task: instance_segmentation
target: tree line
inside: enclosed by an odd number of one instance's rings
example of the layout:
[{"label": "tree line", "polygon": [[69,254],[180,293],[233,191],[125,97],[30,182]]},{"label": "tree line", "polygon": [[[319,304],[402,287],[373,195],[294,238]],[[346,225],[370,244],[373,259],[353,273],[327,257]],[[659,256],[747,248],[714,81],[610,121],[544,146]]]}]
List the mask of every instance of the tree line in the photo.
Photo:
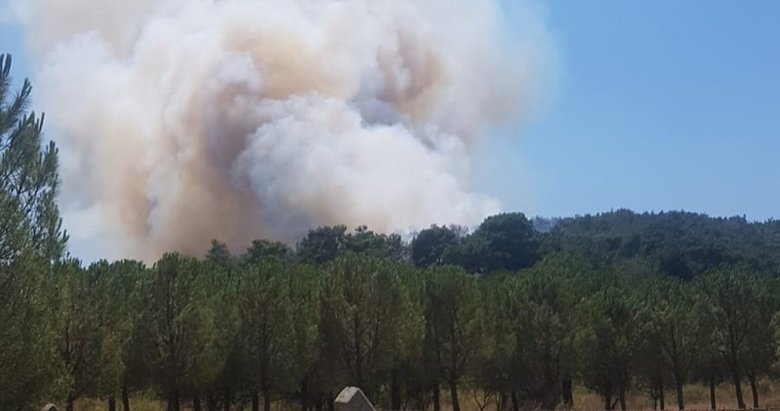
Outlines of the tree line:
[{"label": "tree line", "polygon": [[[5,409],[43,400],[43,393],[63,399],[70,409],[77,398],[104,398],[110,411],[121,401],[124,410],[131,409],[130,398],[140,393],[152,393],[167,403],[168,409],[223,410],[245,406],[257,411],[285,403],[304,410],[330,409],[335,394],[346,385],[359,385],[378,403],[390,409],[440,409],[444,396],[459,411],[463,392],[486,406],[517,410],[530,404],[545,409],[574,405],[573,386],[585,386],[602,397],[605,409],[626,409],[627,392],[645,392],[661,410],[673,401],[676,408],[684,409],[686,384],[703,383],[710,387],[712,408],[716,408],[714,389],[723,382],[732,385],[737,407],[760,406],[758,380],[774,376],[780,307],[777,276],[759,273],[746,264],[723,264],[686,281],[654,270],[652,262],[637,258],[619,263],[595,264],[582,254],[554,251],[524,268],[479,273],[420,254],[422,240],[442,227],[431,227],[406,246],[398,237],[374,233],[362,227],[351,234],[339,226],[315,229],[293,250],[282,244],[258,239],[238,257],[216,240],[202,259],[169,253],[149,267],[137,261],[97,262],[84,267],[76,260],[63,259],[48,265],[35,258],[20,260],[3,277],[20,280],[20,297],[3,322],[17,321],[15,329],[31,333],[28,346],[3,336],[2,344],[20,352],[5,352],[3,386],[11,389],[0,393]],[[520,213],[490,217],[474,234],[497,219],[529,223]],[[513,261],[514,255],[500,255],[504,261]]]},{"label": "tree line", "polygon": [[260,239],[236,255],[216,239],[203,257],[168,253],[149,266],[134,260],[85,264],[66,255],[66,237],[55,201],[58,189],[56,146],[42,143],[43,117],[27,111],[31,88],[26,80],[16,94],[11,92],[10,57],[0,57],[0,408],[21,411],[56,399],[72,411],[78,398],[103,399],[110,411],[120,406],[129,411],[136,396],[152,396],[166,402],[169,410],[271,409],[283,405],[306,410],[332,409],[334,395],[346,385],[359,385],[374,401],[389,409],[440,409],[445,401],[459,411],[465,394],[483,409],[490,407],[515,411],[531,405],[545,409],[575,405],[575,387],[584,386],[601,396],[605,409],[627,409],[627,392],[645,392],[661,410],[671,403],[683,410],[686,385],[699,382],[709,387],[712,409],[716,409],[715,386],[729,383],[739,408],[760,406],[758,381],[776,377],[780,328],[778,274],[780,263],[780,223],[751,223],[742,218],[719,219],[691,213],[637,214],[627,210],[555,220],[528,220],[521,212],[491,216],[475,229],[433,226],[417,233],[411,241],[359,227],[352,232],[343,226],[319,227],[309,232],[295,247]]}]

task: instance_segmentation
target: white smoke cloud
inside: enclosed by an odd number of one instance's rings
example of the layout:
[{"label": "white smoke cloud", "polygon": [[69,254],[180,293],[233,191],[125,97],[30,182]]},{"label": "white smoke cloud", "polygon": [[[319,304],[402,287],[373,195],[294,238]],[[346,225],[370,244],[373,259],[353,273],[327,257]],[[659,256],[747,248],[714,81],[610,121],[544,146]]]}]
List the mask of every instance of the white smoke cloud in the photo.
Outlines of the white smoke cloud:
[{"label": "white smoke cloud", "polygon": [[93,0],[14,0],[13,5],[38,63],[37,99],[48,115],[48,129],[61,146],[65,222],[77,241],[99,238],[112,244],[120,255],[151,259],[168,249],[200,254],[211,238],[219,238],[238,249],[261,237],[293,242],[311,227],[323,224],[365,225],[387,232],[438,223],[473,224],[500,209],[499,201],[474,193],[468,185],[470,150],[494,126],[527,115],[542,94],[550,64],[550,43],[541,13],[533,6],[521,8],[523,26],[509,34],[500,3],[492,0]]}]

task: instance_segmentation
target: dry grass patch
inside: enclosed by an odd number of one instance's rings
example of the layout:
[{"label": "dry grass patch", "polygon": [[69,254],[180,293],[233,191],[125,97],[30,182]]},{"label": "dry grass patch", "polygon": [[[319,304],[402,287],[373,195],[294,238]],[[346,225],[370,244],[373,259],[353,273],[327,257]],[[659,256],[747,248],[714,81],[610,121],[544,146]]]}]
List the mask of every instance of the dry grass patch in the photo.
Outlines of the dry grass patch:
[{"label": "dry grass patch", "polygon": [[[710,410],[709,388],[704,385],[696,385],[685,386],[686,411]],[[758,388],[761,408],[775,408],[780,407],[780,383],[767,380],[762,380]],[[603,400],[596,394],[582,387],[577,387],[574,393],[576,410],[587,411],[599,411],[604,409]],[[461,411],[496,411],[496,398],[492,399],[488,405],[484,407],[484,396],[479,393],[469,392],[463,392],[460,397]],[[731,410],[736,409],[736,401],[732,385],[724,383],[719,385],[716,390],[717,405],[719,410]],[[131,411],[165,411],[165,404],[161,401],[144,396],[131,398]],[[649,396],[636,390],[628,395],[627,402],[629,410],[653,410],[653,404]],[[107,401],[81,400],[75,404],[75,411],[105,411],[107,407]],[[672,386],[666,393],[666,410],[672,411],[677,409],[676,397]],[[450,399],[447,392],[442,391],[441,397],[442,411],[452,411]],[[294,404],[286,404],[277,403],[272,406],[272,410],[289,411],[300,409]],[[750,408],[752,401],[749,384],[742,387],[746,403]],[[534,411],[538,409],[531,404],[526,404],[522,411]],[[185,404],[182,411],[192,411]],[[121,403],[117,403],[118,411],[122,410]],[[250,410],[247,406],[242,410]]]}]

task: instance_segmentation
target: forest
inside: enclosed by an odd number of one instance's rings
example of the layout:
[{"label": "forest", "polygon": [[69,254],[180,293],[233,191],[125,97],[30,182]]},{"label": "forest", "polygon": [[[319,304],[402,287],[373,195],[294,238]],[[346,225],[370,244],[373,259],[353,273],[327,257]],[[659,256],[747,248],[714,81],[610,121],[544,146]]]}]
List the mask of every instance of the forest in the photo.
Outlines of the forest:
[{"label": "forest", "polygon": [[[334,397],[345,385],[357,385],[383,409],[461,410],[466,396],[481,408],[502,410],[574,408],[581,387],[600,396],[604,409],[629,409],[628,393],[648,395],[657,408],[685,409],[687,388],[696,383],[709,388],[712,409],[761,407],[759,382],[776,378],[780,332],[780,222],[750,222],[745,217],[715,218],[688,212],[637,213],[627,210],[557,219],[530,219],[518,212],[489,216],[478,227],[430,226],[407,240],[398,235],[373,232],[367,227],[324,226],[313,229],[293,246],[260,238],[233,254],[221,241],[204,238],[204,255],[192,256],[169,252],[150,265],[131,260],[85,264],[69,256],[58,208],[58,150],[43,140],[43,117],[27,111],[32,86],[25,80],[18,92],[12,93],[9,56],[0,57],[0,343],[0,409],[31,410],[51,401],[75,410],[80,399],[104,400],[106,409],[130,411],[136,398],[154,398],[171,410],[292,409],[331,410]],[[730,386],[734,403],[716,404],[715,389]]]}]

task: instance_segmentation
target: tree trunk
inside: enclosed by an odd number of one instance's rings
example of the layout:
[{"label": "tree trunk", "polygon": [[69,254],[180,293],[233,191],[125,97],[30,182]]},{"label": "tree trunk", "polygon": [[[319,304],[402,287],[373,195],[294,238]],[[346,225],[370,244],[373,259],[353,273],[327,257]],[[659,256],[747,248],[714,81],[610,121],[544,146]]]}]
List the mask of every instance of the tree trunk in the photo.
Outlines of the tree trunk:
[{"label": "tree trunk", "polygon": [[625,395],[625,388],[624,388],[621,383],[621,386],[619,390],[619,400],[620,406],[622,411],[626,411],[627,409],[627,405]]},{"label": "tree trunk", "polygon": [[200,395],[197,393],[193,395],[193,411],[201,411],[202,407],[201,406],[201,402]]},{"label": "tree trunk", "polygon": [[74,397],[68,397],[67,401],[66,402],[66,411],[74,411],[74,403],[76,398]]},{"label": "tree trunk", "polygon": [[511,393],[512,407],[513,411],[519,411],[519,403],[516,392],[513,390]]},{"label": "tree trunk", "polygon": [[684,384],[682,372],[680,364],[680,357],[675,329],[674,327],[671,327],[670,332],[672,347],[672,360],[673,372],[678,410],[683,411],[684,409],[684,399],[683,386]]},{"label": "tree trunk", "polygon": [[335,398],[332,392],[327,396],[327,402],[326,406],[328,411],[335,411]]},{"label": "tree trunk", "polygon": [[679,370],[675,370],[675,384],[677,401],[679,410],[682,411],[684,410],[684,398],[683,383],[682,379],[681,374]]},{"label": "tree trunk", "polygon": [[259,411],[259,397],[257,392],[253,392],[251,398],[251,410],[254,411]]},{"label": "tree trunk", "polygon": [[566,408],[573,408],[573,401],[572,380],[571,375],[567,372],[563,375],[562,386],[562,399],[564,404]]},{"label": "tree trunk", "polygon": [[263,390],[263,410],[266,411],[270,411],[271,409],[271,397],[270,390],[266,385]]},{"label": "tree trunk", "polygon": [[130,411],[130,404],[128,391],[127,387],[123,387],[121,396],[122,394],[123,411]]},{"label": "tree trunk", "polygon": [[735,390],[738,406],[739,409],[745,409],[746,407],[744,401],[742,389],[741,384],[741,379],[739,374],[739,370],[734,366],[732,369],[732,378]]},{"label": "tree trunk", "polygon": [[438,384],[436,384],[436,385],[432,390],[432,395],[433,405],[434,411],[441,411],[440,396],[440,390]]},{"label": "tree trunk", "polygon": [[362,372],[362,363],[363,359],[362,355],[362,345],[360,342],[360,335],[361,327],[359,315],[358,311],[354,311],[353,327],[353,331],[354,335],[353,338],[355,354],[354,358],[355,372],[355,381],[358,387],[363,387]]},{"label": "tree trunk", "polygon": [[665,409],[665,389],[664,385],[663,380],[659,380],[659,394],[660,406],[660,410],[664,411]]},{"label": "tree trunk", "polygon": [[218,408],[216,394],[212,392],[208,394],[207,399],[207,411],[217,411]]},{"label": "tree trunk", "polygon": [[416,388],[414,396],[415,400],[415,405],[414,409],[419,410],[428,410],[428,404],[426,396],[426,391],[421,388]]},{"label": "tree trunk", "polygon": [[179,394],[178,390],[174,389],[173,388],[168,395],[167,402],[167,410],[170,411],[179,411],[180,409]]},{"label": "tree trunk", "polygon": [[226,387],[224,390],[223,395],[224,396],[223,401],[223,411],[228,411],[230,410],[231,400],[231,396],[230,389]]},{"label": "tree trunk", "polygon": [[173,395],[174,396],[173,401],[174,407],[174,411],[180,411],[181,408],[180,403],[180,394],[178,390],[174,390]]},{"label": "tree trunk", "polygon": [[614,406],[613,399],[613,389],[611,383],[607,382],[602,388],[603,389],[601,393],[603,400],[604,398],[605,405],[604,409],[610,411],[608,410],[613,410]]},{"label": "tree trunk", "polygon": [[551,410],[557,405],[558,399],[557,395],[559,391],[557,385],[557,379],[558,373],[552,369],[552,358],[548,351],[543,354],[543,382],[541,404],[542,409]]},{"label": "tree trunk", "polygon": [[393,369],[391,372],[390,393],[390,410],[402,410],[402,403],[400,385],[398,379],[399,379],[397,370]]},{"label": "tree trunk", "polygon": [[300,391],[301,411],[308,411],[309,407],[308,400],[308,378],[306,377],[300,382]]},{"label": "tree trunk", "polygon": [[116,411],[116,400],[114,396],[113,395],[109,397],[108,402],[108,411]]},{"label": "tree trunk", "polygon": [[450,391],[452,403],[452,410],[455,411],[460,411],[459,399],[458,398],[457,384],[455,381],[451,381],[450,384]]},{"label": "tree trunk", "polygon": [[753,402],[753,406],[754,410],[759,408],[759,403],[756,379],[755,375],[751,373],[748,376],[749,381],[751,389]]},{"label": "tree trunk", "polygon": [[713,378],[710,378],[709,381],[710,401],[711,406],[711,410],[716,410],[716,401],[715,386],[715,382]]}]

